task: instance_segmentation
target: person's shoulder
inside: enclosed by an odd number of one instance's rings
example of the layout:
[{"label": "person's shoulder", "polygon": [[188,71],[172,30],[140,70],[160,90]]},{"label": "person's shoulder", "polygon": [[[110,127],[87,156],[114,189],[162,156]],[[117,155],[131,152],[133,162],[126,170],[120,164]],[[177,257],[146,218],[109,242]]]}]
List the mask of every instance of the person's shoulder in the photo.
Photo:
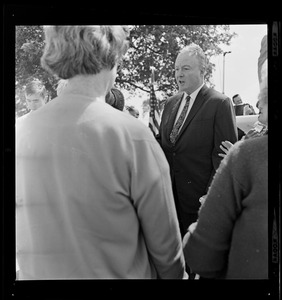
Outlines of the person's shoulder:
[{"label": "person's shoulder", "polygon": [[247,160],[249,160],[257,159],[257,157],[261,157],[263,155],[267,155],[268,147],[268,137],[269,136],[265,135],[264,136],[256,137],[236,142],[230,150],[230,156],[232,156],[236,158],[237,162],[243,161],[244,156]]},{"label": "person's shoulder", "polygon": [[25,120],[27,120],[30,116],[31,115],[30,112],[27,113],[21,116],[16,119],[16,126],[20,127],[18,126],[21,125],[22,127],[22,123],[23,124]]},{"label": "person's shoulder", "polygon": [[126,134],[130,135],[133,140],[138,139],[148,139],[154,138],[149,129],[142,121],[129,114],[124,111],[121,111],[108,105],[104,108],[105,110],[105,117],[103,121],[105,125],[111,128],[119,134]]},{"label": "person's shoulder", "polygon": [[268,147],[268,135],[262,135],[262,136],[250,138],[243,141],[243,146],[247,151],[251,152],[253,151],[257,153],[260,152],[264,152]]},{"label": "person's shoulder", "polygon": [[16,119],[16,122],[24,120],[26,118],[30,115],[30,112],[27,113],[21,116]]},{"label": "person's shoulder", "polygon": [[205,84],[198,93],[207,98],[215,100],[220,100],[231,99],[228,96],[220,92],[212,87],[209,87]]},{"label": "person's shoulder", "polygon": [[183,93],[184,92],[179,92],[167,98],[165,104],[166,106],[172,104],[173,104],[182,97]]}]

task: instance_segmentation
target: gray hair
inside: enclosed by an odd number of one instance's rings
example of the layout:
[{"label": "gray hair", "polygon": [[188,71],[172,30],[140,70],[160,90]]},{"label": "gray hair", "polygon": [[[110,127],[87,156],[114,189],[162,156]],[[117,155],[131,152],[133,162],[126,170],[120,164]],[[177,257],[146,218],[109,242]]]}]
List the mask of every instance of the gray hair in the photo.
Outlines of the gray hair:
[{"label": "gray hair", "polygon": [[181,50],[179,54],[183,53],[187,53],[191,56],[195,56],[197,57],[202,74],[206,74],[205,73],[207,66],[207,61],[206,56],[204,52],[200,46],[194,43],[189,44],[191,45],[186,46]]},{"label": "gray hair", "polygon": [[63,79],[69,79],[77,75],[86,75],[97,74],[103,69],[112,69],[119,61],[126,52],[128,48],[128,36],[129,32],[125,26],[44,26],[45,38],[45,46],[41,62],[42,67],[49,72]]}]

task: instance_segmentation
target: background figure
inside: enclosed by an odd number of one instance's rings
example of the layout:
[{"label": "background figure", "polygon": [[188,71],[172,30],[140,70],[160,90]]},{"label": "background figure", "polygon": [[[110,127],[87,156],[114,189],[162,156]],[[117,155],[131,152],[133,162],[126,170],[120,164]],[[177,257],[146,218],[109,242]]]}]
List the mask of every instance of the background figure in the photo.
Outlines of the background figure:
[{"label": "background figure", "polygon": [[17,117],[17,122],[22,121],[34,111],[35,111],[41,107],[46,103],[47,93],[46,89],[43,83],[39,80],[33,80],[26,85],[25,92],[25,97],[27,105],[27,107],[30,111],[30,112],[18,118]]},{"label": "background figure", "polygon": [[[264,102],[266,101],[261,100],[258,106],[259,110],[259,115],[258,120],[255,124],[254,128],[250,129],[242,138],[241,141],[248,139],[262,136],[268,134],[268,104]],[[219,156],[224,157],[225,157],[228,152],[233,145],[231,142],[227,141],[223,141],[221,145],[220,146],[221,150],[225,153],[219,153]],[[267,93],[267,88],[264,88],[262,92],[259,97],[262,98],[261,94],[266,93]]]},{"label": "background figure", "polygon": [[253,107],[249,104],[247,103],[243,103],[243,102],[240,95],[239,94],[235,94],[232,98],[234,105],[235,114],[236,116],[245,115],[251,115],[256,114]]},{"label": "background figure", "polygon": [[234,109],[236,117],[237,116],[239,115],[243,115],[244,105],[240,95],[239,94],[235,94],[234,96],[233,94],[232,100],[234,104]]},{"label": "background figure", "polygon": [[169,166],[159,145],[152,135],[149,129],[140,122],[107,104],[105,100],[106,94],[113,87],[117,73],[117,66],[128,48],[128,31],[126,27],[118,26],[45,26],[45,47],[41,62],[43,67],[60,78],[67,79],[68,83],[63,92],[58,97],[30,116],[22,127],[17,128],[16,137],[17,197],[16,242],[18,251],[17,255],[20,269],[20,279],[35,280],[43,279],[138,278],[182,278],[186,276],[182,244],[170,181]]},{"label": "background figure", "polygon": [[[208,278],[243,279],[268,279],[268,135],[237,142],[230,150],[222,162],[200,209],[198,221],[190,226],[188,231],[183,240],[183,244],[186,262],[192,270],[201,276]],[[267,78],[263,78],[259,98],[259,121],[267,124],[268,117],[267,112],[268,103]],[[260,57],[259,61],[265,61]]]},{"label": "background figure", "polygon": [[[197,220],[199,206],[200,208],[199,198],[205,194],[220,163],[221,159],[217,154],[221,152],[220,145],[221,141],[227,139],[234,142],[237,142],[237,133],[233,108],[231,101],[228,97],[206,86],[204,82],[204,78],[206,67],[206,58],[204,52],[198,45],[192,44],[181,51],[177,57],[175,64],[175,75],[179,88],[179,93],[168,99],[165,105],[160,126],[160,133],[157,137],[169,163],[170,167],[175,201],[182,235],[185,234],[189,225]],[[187,95],[191,96],[188,101],[189,105],[187,107],[186,100]],[[184,121],[180,126],[178,120]],[[175,138],[175,134],[177,127],[179,128]],[[184,109],[184,115],[181,113]]]},{"label": "background figure", "polygon": [[[259,99],[256,106],[259,110],[258,120],[255,124],[254,128],[248,131],[242,138],[242,140],[251,138],[258,137],[268,134],[268,101],[263,100],[268,98],[267,94],[268,90],[267,83],[267,60],[268,62],[267,55],[267,36],[264,36],[262,40],[261,45],[260,55],[258,61],[259,80],[260,90]],[[219,156],[223,157],[227,154],[229,150],[233,145],[230,141],[223,141],[220,147],[224,153],[220,153]]]},{"label": "background figure", "polygon": [[112,106],[117,109],[121,111],[123,111],[125,102],[124,96],[122,92],[119,89],[115,88],[111,88],[111,89],[107,94],[105,98],[106,103],[110,104]]},{"label": "background figure", "polygon": [[[243,102],[240,95],[239,94],[235,94],[232,98],[232,100],[234,104],[234,111],[236,116],[247,115],[251,114],[255,114],[254,108],[249,104],[243,103]],[[240,140],[245,136],[245,132],[238,127],[237,128],[238,140]]]},{"label": "background figure", "polygon": [[128,111],[129,114],[136,118],[139,118],[139,110],[137,109],[133,106],[127,106],[125,107],[126,111]]},{"label": "background figure", "polygon": [[248,104],[245,104],[243,112],[243,115],[254,115],[256,114],[254,109],[252,105]]}]

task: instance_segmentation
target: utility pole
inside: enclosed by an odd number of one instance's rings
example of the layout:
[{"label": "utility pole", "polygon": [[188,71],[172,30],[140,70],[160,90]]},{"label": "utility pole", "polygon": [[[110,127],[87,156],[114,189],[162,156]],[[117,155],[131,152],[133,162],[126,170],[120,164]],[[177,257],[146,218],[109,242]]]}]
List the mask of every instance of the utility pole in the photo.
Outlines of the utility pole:
[{"label": "utility pole", "polygon": [[225,77],[225,55],[229,53],[231,53],[231,51],[226,51],[228,52],[224,52],[223,55],[223,87],[222,92],[224,95],[224,91]]}]

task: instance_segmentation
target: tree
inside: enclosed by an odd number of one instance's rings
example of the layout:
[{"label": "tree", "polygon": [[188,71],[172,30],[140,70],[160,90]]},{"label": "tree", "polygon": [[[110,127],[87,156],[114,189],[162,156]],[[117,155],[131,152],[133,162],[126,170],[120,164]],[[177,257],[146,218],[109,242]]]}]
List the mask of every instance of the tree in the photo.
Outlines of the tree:
[{"label": "tree", "polygon": [[[144,25],[133,26],[131,33],[131,44],[128,52],[124,59],[124,63],[117,81],[121,86],[129,88],[137,88],[149,92],[150,76],[150,67],[154,66],[156,70],[157,91],[163,91],[166,96],[172,95],[176,88],[176,83],[174,77],[174,63],[179,50],[183,47],[193,42],[201,46],[207,56],[208,60],[213,56],[223,52],[219,44],[230,45],[230,41],[237,34],[228,32],[231,28],[227,25]],[[214,65],[209,63],[205,79],[209,82]]]},{"label": "tree", "polygon": [[[184,46],[192,42],[200,45],[205,52],[208,59],[223,52],[219,45],[230,45],[231,39],[237,34],[231,33],[228,25],[136,25],[131,27],[130,38],[130,47],[123,60],[123,65],[116,80],[117,87],[123,88],[129,90],[133,95],[137,89],[150,93],[149,92],[151,74],[150,67],[154,66],[156,70],[156,93],[161,91],[164,98],[172,95],[176,90],[176,83],[174,77],[174,63],[179,50]],[[16,86],[19,106],[23,112],[25,105],[20,92],[26,83],[31,78],[37,78],[43,81],[49,93],[50,100],[56,96],[56,86],[58,79],[44,71],[40,64],[40,58],[42,55],[44,44],[44,35],[42,26],[16,26]],[[209,82],[214,66],[210,62],[205,79]]]}]

